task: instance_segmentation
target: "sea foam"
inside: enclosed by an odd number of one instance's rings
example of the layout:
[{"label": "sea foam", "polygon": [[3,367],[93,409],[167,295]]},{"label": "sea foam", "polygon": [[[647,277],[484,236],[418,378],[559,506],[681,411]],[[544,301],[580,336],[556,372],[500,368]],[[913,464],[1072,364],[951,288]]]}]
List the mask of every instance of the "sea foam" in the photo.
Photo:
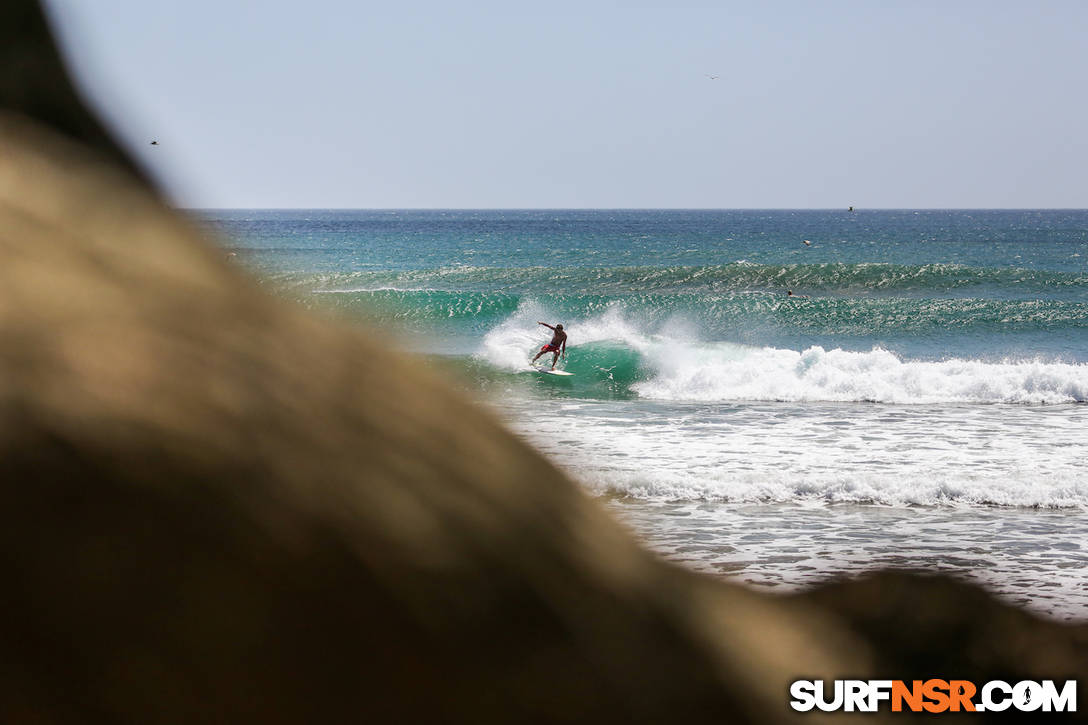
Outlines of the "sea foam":
[{"label": "sea foam", "polygon": [[903,404],[969,403],[1054,404],[1088,401],[1088,365],[1037,361],[986,362],[977,360],[915,361],[904,360],[890,351],[879,349],[861,352],[813,347],[800,351],[719,344],[712,346],[682,346],[652,351],[649,358],[656,374],[650,379],[632,386],[644,398],[670,400],[725,401],[748,400],[810,402],[869,402]]}]

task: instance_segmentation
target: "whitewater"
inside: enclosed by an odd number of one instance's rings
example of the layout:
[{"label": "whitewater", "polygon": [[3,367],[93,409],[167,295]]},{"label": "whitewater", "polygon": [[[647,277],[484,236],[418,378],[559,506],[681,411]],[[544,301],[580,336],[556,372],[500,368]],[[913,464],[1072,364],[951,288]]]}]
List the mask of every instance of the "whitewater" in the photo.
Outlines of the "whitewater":
[{"label": "whitewater", "polygon": [[[351,324],[376,328],[504,418],[509,426],[611,508],[661,555],[690,567],[785,591],[880,565],[953,572],[1051,617],[1088,618],[1088,454],[1088,212],[1080,211],[343,211],[207,212],[203,220],[272,289]],[[529,371],[527,361],[550,335],[537,321],[562,322],[570,336],[565,368],[575,376],[558,380]]]}]

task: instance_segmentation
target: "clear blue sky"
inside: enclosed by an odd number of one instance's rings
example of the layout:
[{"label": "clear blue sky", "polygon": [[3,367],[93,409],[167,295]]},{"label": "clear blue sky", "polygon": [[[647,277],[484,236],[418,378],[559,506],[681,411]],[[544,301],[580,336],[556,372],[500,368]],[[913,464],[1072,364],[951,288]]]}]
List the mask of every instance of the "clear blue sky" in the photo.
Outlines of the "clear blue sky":
[{"label": "clear blue sky", "polygon": [[658,5],[596,2],[488,3],[238,0],[46,0],[79,82],[125,143],[158,175],[180,205],[216,207],[630,207],[785,208],[888,207],[1088,207],[1088,3],[1047,1],[751,2]]}]

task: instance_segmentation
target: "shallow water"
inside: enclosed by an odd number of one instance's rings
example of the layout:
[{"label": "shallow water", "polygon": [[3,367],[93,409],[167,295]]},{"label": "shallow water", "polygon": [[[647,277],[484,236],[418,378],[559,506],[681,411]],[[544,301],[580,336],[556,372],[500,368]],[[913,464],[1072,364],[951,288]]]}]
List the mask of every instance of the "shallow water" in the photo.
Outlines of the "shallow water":
[{"label": "shallow water", "polygon": [[957,508],[933,506],[894,507],[859,504],[791,503],[769,504],[729,504],[709,502],[665,503],[613,498],[607,501],[608,507],[662,557],[693,569],[728,577],[768,591],[793,591],[842,575],[855,575],[877,568],[894,567],[949,574],[983,585],[1004,600],[1060,620],[1088,620],[1088,552],[1084,540],[1088,517],[1083,511]]}]

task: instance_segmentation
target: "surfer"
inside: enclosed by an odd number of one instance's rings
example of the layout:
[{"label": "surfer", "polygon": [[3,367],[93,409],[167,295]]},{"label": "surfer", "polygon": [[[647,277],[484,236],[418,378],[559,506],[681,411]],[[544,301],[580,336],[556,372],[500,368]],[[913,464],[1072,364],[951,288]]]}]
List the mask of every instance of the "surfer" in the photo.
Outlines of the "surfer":
[{"label": "surfer", "polygon": [[553,353],[553,360],[551,368],[553,371],[561,353],[565,358],[565,350],[567,337],[562,324],[558,324],[554,327],[543,322],[537,323],[553,330],[554,334],[550,342],[541,348],[540,352],[533,358],[532,362],[535,363],[538,358],[549,352]]}]

